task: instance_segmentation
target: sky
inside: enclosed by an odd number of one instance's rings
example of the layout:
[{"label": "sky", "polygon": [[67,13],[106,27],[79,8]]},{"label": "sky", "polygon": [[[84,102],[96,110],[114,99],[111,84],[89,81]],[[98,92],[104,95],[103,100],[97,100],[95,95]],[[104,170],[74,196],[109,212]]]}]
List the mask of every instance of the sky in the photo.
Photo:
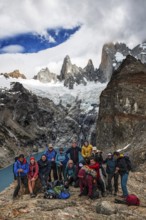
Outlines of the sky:
[{"label": "sky", "polygon": [[146,40],[146,12],[146,0],[76,0],[72,1],[66,0],[13,0],[0,0],[0,72],[9,72],[18,69],[28,77],[32,77],[42,68],[48,67],[51,71],[59,74],[62,63],[65,56],[70,55],[72,62],[82,67],[86,65],[89,59],[92,59],[96,68],[100,65],[101,55],[103,45],[108,42],[124,42],[131,48]]}]

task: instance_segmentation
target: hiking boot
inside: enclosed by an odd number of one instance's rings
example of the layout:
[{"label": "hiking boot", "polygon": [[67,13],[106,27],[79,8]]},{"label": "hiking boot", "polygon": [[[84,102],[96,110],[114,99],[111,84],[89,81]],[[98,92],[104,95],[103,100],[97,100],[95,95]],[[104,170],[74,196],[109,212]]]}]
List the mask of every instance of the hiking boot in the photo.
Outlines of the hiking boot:
[{"label": "hiking boot", "polygon": [[33,198],[37,196],[33,193],[30,193],[30,197]]},{"label": "hiking boot", "polygon": [[91,195],[89,196],[88,197],[88,198],[94,200],[92,199],[97,199],[93,197],[95,196]]},{"label": "hiking boot", "polygon": [[114,192],[114,196],[117,196],[117,192]]},{"label": "hiking boot", "polygon": [[102,197],[106,197],[106,193],[104,192],[101,193]]},{"label": "hiking boot", "polygon": [[78,196],[80,197],[84,195],[82,191]]}]

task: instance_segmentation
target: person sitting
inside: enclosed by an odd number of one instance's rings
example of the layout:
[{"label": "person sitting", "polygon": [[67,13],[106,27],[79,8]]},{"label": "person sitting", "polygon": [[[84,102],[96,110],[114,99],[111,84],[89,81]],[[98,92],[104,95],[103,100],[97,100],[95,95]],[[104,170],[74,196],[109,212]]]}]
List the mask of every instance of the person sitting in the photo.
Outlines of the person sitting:
[{"label": "person sitting", "polygon": [[75,184],[76,178],[76,166],[74,164],[72,160],[69,160],[66,167],[64,176],[65,186],[68,187],[69,187],[70,184]]},{"label": "person sitting", "polygon": [[35,197],[34,191],[36,180],[38,179],[38,175],[39,171],[38,163],[36,162],[34,157],[31,157],[30,160],[29,168],[28,177],[28,187],[30,194],[30,196],[31,198]]},{"label": "person sitting", "polygon": [[85,159],[90,157],[92,153],[93,147],[91,144],[90,145],[88,141],[85,141],[83,146],[82,147],[81,153],[83,158]]},{"label": "person sitting", "polygon": [[44,192],[47,188],[49,176],[51,169],[51,162],[47,160],[47,158],[45,154],[44,154],[40,157],[42,158],[38,161],[39,171],[39,176]]},{"label": "person sitting", "polygon": [[55,160],[55,158],[57,153],[54,149],[52,144],[49,144],[48,146],[48,150],[45,152],[46,158],[47,156],[48,162],[49,160],[51,164],[51,168],[49,176],[49,180],[51,183],[51,169],[53,172],[53,176],[54,180],[58,180],[57,171]]},{"label": "person sitting", "polygon": [[67,163],[69,159],[67,155],[66,154],[65,152],[64,154],[64,149],[62,148],[60,148],[59,151],[56,156],[55,160],[57,167],[58,175],[60,182],[64,177],[64,173],[66,166]]},{"label": "person sitting", "polygon": [[13,199],[16,198],[20,189],[21,181],[25,187],[26,189],[28,185],[27,173],[28,175],[29,168],[28,164],[23,154],[20,154],[17,160],[14,164],[14,173],[17,179],[17,185],[14,191],[13,195]]}]

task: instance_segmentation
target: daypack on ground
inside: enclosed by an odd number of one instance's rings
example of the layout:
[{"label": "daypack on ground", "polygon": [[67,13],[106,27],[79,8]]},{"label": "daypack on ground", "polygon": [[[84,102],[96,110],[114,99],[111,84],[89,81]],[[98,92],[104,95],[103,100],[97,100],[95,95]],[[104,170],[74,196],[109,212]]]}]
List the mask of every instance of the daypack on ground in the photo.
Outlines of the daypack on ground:
[{"label": "daypack on ground", "polygon": [[138,197],[137,196],[133,194],[129,194],[126,198],[126,201],[127,205],[130,205],[128,206],[133,205],[139,206],[140,205],[140,201]]},{"label": "daypack on ground", "polygon": [[140,201],[138,197],[137,196],[133,194],[129,194],[126,198],[125,200],[115,199],[115,203],[122,204],[127,204],[129,206],[133,206],[131,205],[138,206],[140,205]]},{"label": "daypack on ground", "polygon": [[67,199],[71,196],[70,195],[69,191],[65,189],[63,185],[59,186],[57,186],[47,189],[44,194],[44,198],[49,199]]}]

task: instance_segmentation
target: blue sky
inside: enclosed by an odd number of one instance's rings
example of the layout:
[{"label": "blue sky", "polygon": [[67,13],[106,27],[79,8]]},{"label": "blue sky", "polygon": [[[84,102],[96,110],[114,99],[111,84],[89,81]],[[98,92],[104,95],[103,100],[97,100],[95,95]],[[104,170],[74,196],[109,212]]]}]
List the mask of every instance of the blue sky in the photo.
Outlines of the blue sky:
[{"label": "blue sky", "polygon": [[15,52],[26,53],[33,53],[38,52],[42,50],[54,47],[64,42],[70,38],[75,32],[79,30],[80,27],[78,26],[71,29],[66,29],[62,28],[56,29],[47,29],[49,30],[45,31],[45,34],[31,33],[25,33],[7,37],[3,38],[0,39],[0,53],[6,53],[11,52],[11,53]]}]

